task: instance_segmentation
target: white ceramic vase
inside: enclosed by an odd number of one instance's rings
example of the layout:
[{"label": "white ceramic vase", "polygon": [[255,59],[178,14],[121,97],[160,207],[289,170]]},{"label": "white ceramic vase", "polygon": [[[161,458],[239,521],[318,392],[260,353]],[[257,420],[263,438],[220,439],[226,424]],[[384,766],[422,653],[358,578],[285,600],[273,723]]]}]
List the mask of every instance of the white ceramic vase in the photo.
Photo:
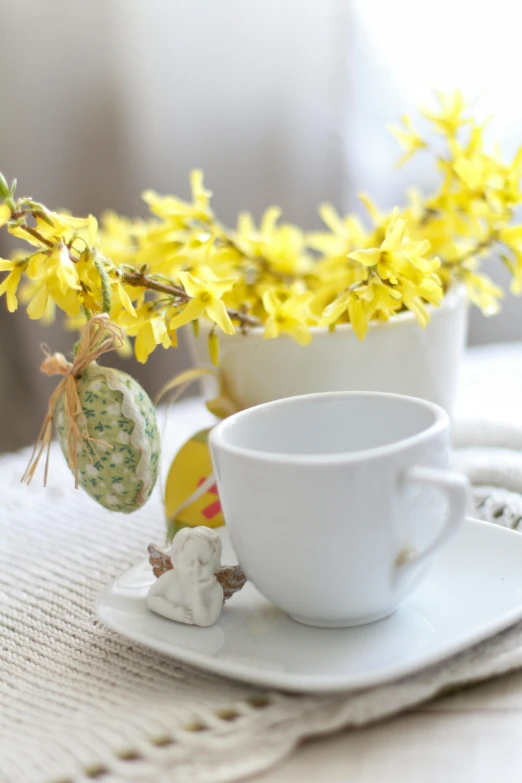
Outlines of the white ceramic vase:
[{"label": "white ceramic vase", "polygon": [[[465,289],[456,285],[446,296],[439,308],[430,307],[431,320],[423,331],[410,312],[401,313],[385,323],[372,323],[363,342],[358,339],[349,324],[339,326],[333,333],[322,327],[312,327],[312,342],[305,348],[286,335],[273,339],[263,339],[263,328],[250,329],[247,335],[228,336],[220,333],[220,358],[219,367],[231,395],[242,409],[285,397],[326,391],[380,391],[419,397],[440,405],[451,414],[456,392],[458,374],[467,334],[468,310]],[[195,338],[191,330],[187,330],[190,349],[194,366],[209,366],[207,337],[209,325],[202,323],[199,337]],[[214,380],[204,381],[204,393],[209,396],[215,393]]]}]

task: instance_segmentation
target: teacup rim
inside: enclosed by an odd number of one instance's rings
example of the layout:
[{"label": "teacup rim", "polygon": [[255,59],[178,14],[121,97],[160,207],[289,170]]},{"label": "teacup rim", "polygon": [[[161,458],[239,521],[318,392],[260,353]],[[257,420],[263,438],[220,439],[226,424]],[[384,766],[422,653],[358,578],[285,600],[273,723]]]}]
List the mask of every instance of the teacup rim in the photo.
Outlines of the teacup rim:
[{"label": "teacup rim", "polygon": [[[212,448],[218,448],[241,457],[257,461],[285,464],[318,465],[346,464],[365,461],[394,454],[418,445],[450,427],[450,417],[442,407],[430,401],[418,397],[387,392],[371,391],[333,391],[291,396],[253,406],[233,414],[220,422],[209,431],[209,443]],[[233,422],[240,418],[247,418],[253,411],[304,402],[313,398],[319,399],[352,398],[358,397],[398,399],[409,402],[429,410],[434,414],[434,421],[427,427],[416,434],[399,439],[389,444],[353,451],[328,454],[298,454],[263,451],[232,444],[225,440],[223,433]]]}]

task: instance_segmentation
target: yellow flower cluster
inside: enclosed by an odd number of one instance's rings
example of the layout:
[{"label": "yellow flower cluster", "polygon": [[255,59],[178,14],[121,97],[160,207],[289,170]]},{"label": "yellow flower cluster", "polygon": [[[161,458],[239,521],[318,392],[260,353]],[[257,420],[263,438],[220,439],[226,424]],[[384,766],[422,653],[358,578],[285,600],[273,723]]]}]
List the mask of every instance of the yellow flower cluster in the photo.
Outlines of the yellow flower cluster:
[{"label": "yellow flower cluster", "polygon": [[[213,362],[218,363],[217,328],[230,335],[259,326],[268,339],[286,333],[305,346],[311,339],[310,327],[350,323],[359,338],[364,338],[371,321],[385,321],[400,311],[411,310],[423,327],[429,320],[429,305],[437,306],[450,286],[460,281],[466,284],[470,299],[487,314],[496,313],[503,292],[479,271],[481,259],[494,250],[512,273],[512,292],[522,293],[522,226],[513,222],[515,208],[521,201],[522,149],[507,163],[497,151],[487,152],[483,138],[484,127],[468,116],[462,95],[457,91],[451,95],[439,95],[439,110],[422,113],[432,132],[429,142],[414,129],[408,116],[399,128],[390,128],[404,149],[400,164],[421,150],[433,155],[441,179],[438,190],[425,198],[413,191],[406,206],[381,213],[367,197],[361,197],[369,216],[369,227],[353,214],[342,218],[330,204],[319,207],[325,231],[309,233],[282,221],[280,211],[272,206],[257,225],[249,214],[240,214],[235,229],[226,229],[215,216],[199,170],[191,174],[192,198],[190,202],[148,191],[143,195],[152,217],[133,221],[110,212],[99,227],[94,217],[80,219],[52,211],[28,198],[15,199],[15,189],[0,176],[0,224],[32,246],[31,252],[17,252],[12,260],[0,260],[0,271],[8,272],[0,285],[10,311],[16,310],[18,283],[26,281],[20,292],[30,318],[52,318],[56,305],[78,326],[93,314],[104,311],[134,339],[135,356],[143,363],[157,346],[176,346],[178,328],[191,322],[197,331],[201,318],[210,323],[209,342]],[[433,143],[441,135],[440,149]]]}]

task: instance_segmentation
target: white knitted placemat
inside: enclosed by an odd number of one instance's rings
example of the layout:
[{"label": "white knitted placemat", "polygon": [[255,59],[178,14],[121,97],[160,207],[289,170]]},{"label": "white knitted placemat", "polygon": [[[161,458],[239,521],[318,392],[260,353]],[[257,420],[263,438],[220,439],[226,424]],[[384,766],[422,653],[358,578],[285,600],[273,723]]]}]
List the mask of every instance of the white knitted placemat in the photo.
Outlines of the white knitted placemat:
[{"label": "white knitted placemat", "polygon": [[[201,673],[117,636],[97,622],[92,607],[102,586],[145,556],[148,542],[163,542],[164,532],[158,492],[144,509],[131,516],[108,513],[72,486],[72,478],[57,447],[53,449],[50,486],[44,491],[38,477],[29,489],[19,483],[29,452],[0,457],[0,783],[124,783],[214,783],[237,780],[265,768],[286,756],[303,737],[366,723],[395,713],[456,685],[476,681],[522,666],[522,623],[464,653],[405,680],[358,693],[324,697],[262,693],[247,686]],[[477,515],[515,528],[522,517],[522,499],[513,490],[522,488],[522,469],[518,472],[519,459],[515,453],[509,490],[490,487],[476,489]],[[191,434],[212,420],[198,400],[183,402],[172,410],[165,440],[166,459]],[[499,484],[496,457],[488,474],[482,449],[481,483]],[[472,468],[476,452],[468,448],[457,454],[463,469]],[[522,369],[522,352],[519,348],[518,365]],[[508,460],[507,443],[500,441]]]}]

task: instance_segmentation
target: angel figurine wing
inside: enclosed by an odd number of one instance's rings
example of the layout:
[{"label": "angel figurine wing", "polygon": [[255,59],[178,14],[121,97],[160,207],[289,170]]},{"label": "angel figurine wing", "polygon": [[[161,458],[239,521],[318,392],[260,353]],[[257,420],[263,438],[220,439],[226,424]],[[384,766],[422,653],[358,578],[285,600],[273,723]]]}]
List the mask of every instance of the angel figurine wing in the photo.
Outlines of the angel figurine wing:
[{"label": "angel figurine wing", "polygon": [[[241,590],[246,583],[247,579],[241,567],[239,566],[223,566],[216,574],[216,578],[223,588],[224,603],[237,592]],[[171,557],[154,544],[148,545],[149,561],[152,567],[155,577],[158,578],[167,571],[173,569]]]},{"label": "angel figurine wing", "polygon": [[165,553],[158,547],[154,544],[150,544],[148,547],[149,557],[149,561],[153,569],[154,576],[158,578],[167,571],[172,569],[173,567],[172,561],[169,555]]},{"label": "angel figurine wing", "polygon": [[216,578],[223,588],[223,602],[225,602],[237,592],[241,590],[247,581],[247,578],[239,565],[235,566],[223,566],[216,574]]}]

